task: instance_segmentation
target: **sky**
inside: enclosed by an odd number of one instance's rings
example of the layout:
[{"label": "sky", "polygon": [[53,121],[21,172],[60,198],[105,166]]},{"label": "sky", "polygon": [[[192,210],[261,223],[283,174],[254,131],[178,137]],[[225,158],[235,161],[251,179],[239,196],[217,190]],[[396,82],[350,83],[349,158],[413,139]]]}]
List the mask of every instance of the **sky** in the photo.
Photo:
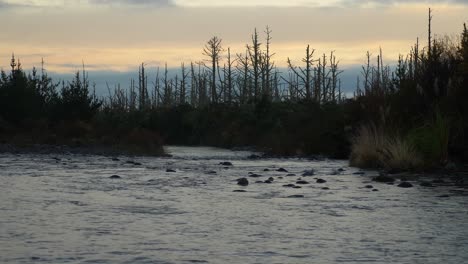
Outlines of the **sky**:
[{"label": "sky", "polygon": [[390,64],[395,62],[400,54],[406,54],[418,37],[423,44],[427,36],[427,11],[430,6],[433,10],[433,34],[440,36],[457,36],[463,28],[463,23],[468,22],[468,0],[433,1],[405,0],[238,0],[234,1],[212,0],[0,0],[0,68],[8,70],[12,52],[21,60],[24,69],[29,69],[34,65],[39,67],[42,57],[49,72],[65,75],[80,69],[83,62],[90,73],[136,73],[139,64],[144,63],[149,67],[158,67],[167,63],[169,67],[178,67],[182,62],[186,63],[203,60],[202,50],[205,43],[213,36],[221,37],[224,49],[230,48],[232,53],[242,53],[256,27],[263,40],[265,27],[269,26],[273,32],[271,48],[275,54],[274,61],[280,67],[285,67],[288,56],[299,65],[308,44],[314,49],[317,56],[334,51],[342,69],[358,69],[366,60],[365,55],[368,51],[377,56],[380,46],[384,53],[384,62]]}]

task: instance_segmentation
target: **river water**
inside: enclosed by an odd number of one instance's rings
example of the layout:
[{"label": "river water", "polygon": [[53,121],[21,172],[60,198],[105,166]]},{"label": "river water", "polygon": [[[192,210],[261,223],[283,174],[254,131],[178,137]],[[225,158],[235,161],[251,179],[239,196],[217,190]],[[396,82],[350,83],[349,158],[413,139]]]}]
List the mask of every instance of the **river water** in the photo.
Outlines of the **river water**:
[{"label": "river water", "polygon": [[[375,172],[368,171],[363,175],[352,174],[359,170],[348,167],[346,161],[293,159],[246,159],[251,153],[208,148],[169,147],[172,158],[134,157],[119,156],[118,160],[106,156],[72,155],[0,154],[0,263],[258,263],[455,263],[468,263],[468,197],[465,190],[452,186],[402,188],[370,181]],[[286,184],[295,184],[299,177],[311,183],[299,189],[282,187]],[[238,186],[236,179],[246,176],[251,183],[246,187]],[[301,176],[304,170],[315,170],[315,176]],[[270,177],[274,178],[272,183],[254,183]],[[219,162],[230,161],[234,166],[221,166]],[[318,184],[314,178],[326,179],[326,183]],[[262,175],[257,178],[249,177],[249,172]],[[121,179],[110,179],[110,175],[119,175]],[[371,184],[377,191],[364,187]],[[275,171],[281,167],[289,172]],[[169,168],[176,172],[165,172]]]}]

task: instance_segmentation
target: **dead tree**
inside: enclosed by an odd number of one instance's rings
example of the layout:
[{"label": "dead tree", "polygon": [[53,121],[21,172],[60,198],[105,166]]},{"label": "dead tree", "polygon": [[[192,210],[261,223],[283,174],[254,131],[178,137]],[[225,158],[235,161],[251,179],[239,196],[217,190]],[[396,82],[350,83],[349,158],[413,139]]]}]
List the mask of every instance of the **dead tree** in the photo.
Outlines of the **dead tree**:
[{"label": "dead tree", "polygon": [[[312,98],[312,81],[313,59],[313,54],[315,50],[313,49],[311,50],[309,44],[306,49],[306,56],[301,61],[305,63],[305,68],[294,66],[291,61],[289,57],[287,60],[288,68],[297,78],[301,80],[304,87],[305,93],[305,99],[307,100],[311,100]],[[296,85],[299,86],[298,82]]]},{"label": "dead tree", "polygon": [[214,36],[207,42],[203,50],[203,55],[208,56],[210,65],[208,67],[205,63],[204,65],[210,70],[211,75],[210,90],[211,97],[211,101],[215,103],[218,101],[217,95],[216,82],[217,67],[220,59],[221,53],[223,49],[221,45],[222,40],[216,36]]},{"label": "dead tree", "polygon": [[256,28],[253,35],[252,36],[252,46],[248,45],[247,44],[247,48],[252,67],[253,85],[253,89],[254,94],[253,96],[255,102],[257,100],[260,93],[260,76],[261,70],[260,72],[261,60],[261,44],[258,39],[258,34]]}]

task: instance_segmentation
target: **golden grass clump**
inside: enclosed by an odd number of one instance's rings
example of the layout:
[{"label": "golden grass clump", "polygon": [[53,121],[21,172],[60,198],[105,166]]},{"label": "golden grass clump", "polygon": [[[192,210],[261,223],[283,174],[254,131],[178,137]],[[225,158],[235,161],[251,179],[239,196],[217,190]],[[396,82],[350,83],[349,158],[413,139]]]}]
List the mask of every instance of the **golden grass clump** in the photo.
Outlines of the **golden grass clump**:
[{"label": "golden grass clump", "polygon": [[361,126],[352,141],[350,160],[350,165],[353,166],[363,168],[377,168],[382,167],[388,169],[408,170],[420,168],[423,164],[421,156],[415,148],[406,140],[399,136],[389,135],[383,127],[378,127],[373,124]]}]

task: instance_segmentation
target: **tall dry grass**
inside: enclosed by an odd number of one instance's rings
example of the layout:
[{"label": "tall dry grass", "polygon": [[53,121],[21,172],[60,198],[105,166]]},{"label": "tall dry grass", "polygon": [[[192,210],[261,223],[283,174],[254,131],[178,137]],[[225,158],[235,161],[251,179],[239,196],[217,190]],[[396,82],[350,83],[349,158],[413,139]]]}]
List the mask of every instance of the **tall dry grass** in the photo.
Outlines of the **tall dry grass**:
[{"label": "tall dry grass", "polygon": [[362,125],[352,140],[350,160],[350,165],[353,166],[363,168],[381,168],[403,170],[408,170],[417,169],[423,166],[423,160],[421,156],[414,146],[407,140],[397,135],[392,135],[383,128],[374,124]]}]

